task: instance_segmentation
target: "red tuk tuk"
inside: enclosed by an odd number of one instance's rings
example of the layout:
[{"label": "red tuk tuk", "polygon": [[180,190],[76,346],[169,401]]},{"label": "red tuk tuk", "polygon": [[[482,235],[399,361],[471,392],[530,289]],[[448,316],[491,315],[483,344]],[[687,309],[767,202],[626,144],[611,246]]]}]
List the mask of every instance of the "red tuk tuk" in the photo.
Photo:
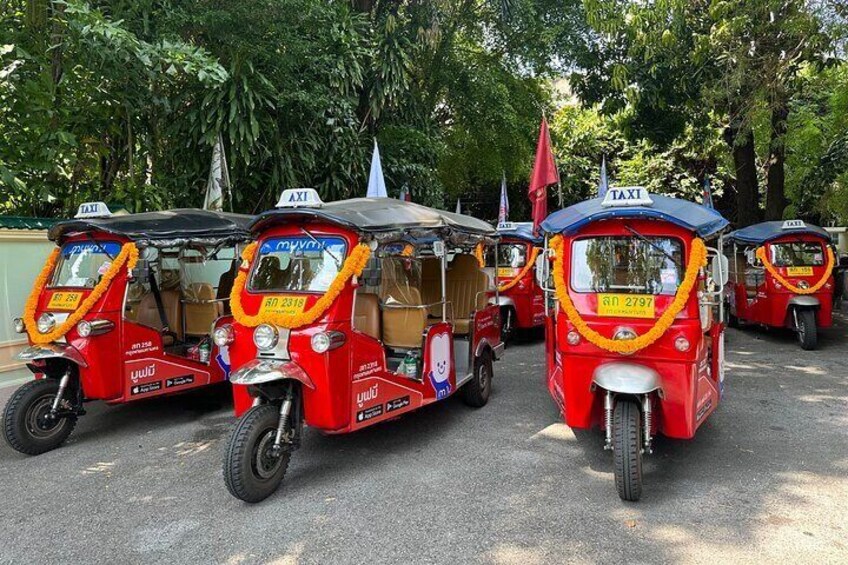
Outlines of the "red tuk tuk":
[{"label": "red tuk tuk", "polygon": [[216,329],[216,343],[230,346],[237,423],[226,447],[222,470],[229,493],[244,501],[257,502],[272,494],[283,480],[293,450],[300,446],[303,423],[329,434],[349,433],[382,422],[461,392],[464,402],[477,408],[486,404],[491,390],[492,362],[502,355],[497,306],[490,276],[481,269],[475,251],[478,244],[495,244],[497,233],[489,224],[475,219],[389,198],[361,198],[323,204],[314,189],[285,189],[276,209],[260,214],[250,227],[257,241],[246,248],[231,298],[235,323]]},{"label": "red tuk tuk", "polygon": [[796,331],[801,347],[806,350],[816,349],[818,340],[818,329],[832,326],[832,307],[834,288],[833,271],[835,260],[831,245],[831,237],[825,229],[796,220],[761,222],[735,231],[727,235],[725,252],[731,259],[730,275],[726,295],[729,324],[734,326],[741,322],[761,324],[768,327],[789,328]]},{"label": "red tuk tuk", "polygon": [[[714,248],[708,248],[705,240],[716,239],[728,223],[716,210],[674,198],[649,194],[643,187],[609,188],[605,197],[592,199],[551,214],[541,225],[546,237],[545,259],[540,261],[536,276],[553,284],[546,297],[547,386],[569,427],[586,429],[598,426],[605,431],[605,449],[613,451],[615,483],[621,500],[638,501],[642,491],[642,453],[652,453],[652,438],[658,433],[671,438],[691,439],[722,398],[724,326],[721,322],[721,290],[726,278],[726,259]],[[709,255],[713,268],[706,272]]]},{"label": "red tuk tuk", "polygon": [[494,252],[487,255],[487,265],[494,268],[497,261],[498,303],[501,310],[501,322],[502,340],[507,344],[517,331],[526,332],[543,326],[545,317],[544,308],[544,292],[536,281],[534,274],[534,266],[544,240],[540,235],[534,235],[533,225],[529,222],[499,224],[497,229],[500,236],[500,242],[497,247],[498,257],[494,257]]},{"label": "red tuk tuk", "polygon": [[17,331],[28,335],[30,345],[19,354],[36,378],[20,387],[10,398],[3,414],[4,434],[9,445],[23,454],[36,455],[56,448],[68,438],[84,410],[84,402],[98,399],[114,405],[184,391],[226,380],[229,369],[227,350],[211,344],[213,328],[227,320],[228,298],[239,256],[236,246],[248,240],[248,216],[189,209],[145,213],[112,217],[104,203],[85,203],[75,219],[56,223],[48,235],[58,245],[47,261],[26,304],[23,316],[14,320]]}]

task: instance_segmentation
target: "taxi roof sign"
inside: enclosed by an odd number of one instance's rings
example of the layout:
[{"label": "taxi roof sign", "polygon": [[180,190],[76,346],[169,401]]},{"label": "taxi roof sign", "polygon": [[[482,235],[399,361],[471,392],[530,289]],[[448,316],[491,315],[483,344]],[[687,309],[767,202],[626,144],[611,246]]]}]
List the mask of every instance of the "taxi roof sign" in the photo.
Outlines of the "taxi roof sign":
[{"label": "taxi roof sign", "polygon": [[75,217],[77,219],[107,218],[112,216],[111,212],[106,204],[101,201],[96,202],[89,202],[81,204]]},{"label": "taxi roof sign", "polygon": [[787,220],[782,223],[781,230],[796,229],[802,229],[806,228],[805,223],[801,220]]},{"label": "taxi roof sign", "polygon": [[294,189],[287,189],[283,191],[279,200],[275,207],[280,208],[299,208],[304,207],[319,208],[323,206],[323,202],[318,193],[314,188],[296,188]]},{"label": "taxi roof sign", "polygon": [[502,222],[497,225],[497,229],[500,231],[513,231],[517,228],[516,227],[515,223],[511,222]]},{"label": "taxi roof sign", "polygon": [[612,187],[608,189],[601,204],[604,207],[618,207],[641,206],[652,206],[653,202],[646,188],[639,186],[632,186],[630,187]]}]

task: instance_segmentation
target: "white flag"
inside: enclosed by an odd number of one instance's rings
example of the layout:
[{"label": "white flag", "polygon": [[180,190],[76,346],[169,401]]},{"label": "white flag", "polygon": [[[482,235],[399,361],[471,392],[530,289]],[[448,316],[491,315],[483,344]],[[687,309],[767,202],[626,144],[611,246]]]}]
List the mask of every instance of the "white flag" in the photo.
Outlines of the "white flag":
[{"label": "white flag", "polygon": [[379,151],[377,143],[375,138],[368,185],[366,197],[388,197],[384,179]]},{"label": "white flag", "polygon": [[500,200],[499,209],[499,214],[498,223],[501,224],[508,222],[509,210],[509,204],[507,190],[506,178],[504,172],[502,179]]},{"label": "white flag", "polygon": [[224,206],[224,199],[230,187],[230,182],[227,164],[221,135],[219,134],[213,149],[212,159],[207,184],[203,207],[204,210],[222,211]]},{"label": "white flag", "polygon": [[461,214],[461,202],[459,197],[457,200],[456,208],[455,212],[458,214]]},{"label": "white flag", "polygon": [[598,193],[599,197],[604,197],[606,194],[609,187],[607,173],[605,154],[602,158],[602,162],[600,176]]}]

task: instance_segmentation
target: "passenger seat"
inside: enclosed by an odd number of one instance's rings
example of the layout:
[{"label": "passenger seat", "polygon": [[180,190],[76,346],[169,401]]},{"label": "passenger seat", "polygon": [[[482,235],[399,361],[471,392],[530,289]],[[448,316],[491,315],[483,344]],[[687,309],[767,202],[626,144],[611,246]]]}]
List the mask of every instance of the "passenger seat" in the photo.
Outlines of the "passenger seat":
[{"label": "passenger seat", "polygon": [[484,309],[488,303],[489,277],[480,269],[476,256],[462,254],[456,256],[447,273],[447,299],[452,305],[455,335],[469,335],[472,322],[472,312]]},{"label": "passenger seat", "polygon": [[425,308],[413,307],[422,305],[420,290],[410,287],[403,288],[397,287],[384,294],[386,297],[382,314],[383,334],[383,341],[386,346],[400,348],[421,348],[423,332],[427,325],[427,312]]},{"label": "passenger seat", "polygon": [[381,340],[381,325],[380,302],[376,294],[361,292],[357,292],[355,299],[354,322],[354,328],[359,331],[377,340]]},{"label": "passenger seat", "polygon": [[210,283],[198,282],[190,285],[186,294],[188,299],[184,305],[185,313],[185,335],[193,337],[201,337],[210,335],[212,326],[217,318],[223,314],[223,304],[215,301],[215,291]]},{"label": "passenger seat", "polygon": [[[176,290],[162,290],[161,297],[169,329],[177,336],[177,340],[183,340],[181,317],[180,293]],[[148,292],[141,300],[138,306],[137,322],[142,325],[150,327],[161,332],[163,328],[155,298],[153,292]],[[163,345],[172,345],[174,341],[173,336],[163,334]]]}]

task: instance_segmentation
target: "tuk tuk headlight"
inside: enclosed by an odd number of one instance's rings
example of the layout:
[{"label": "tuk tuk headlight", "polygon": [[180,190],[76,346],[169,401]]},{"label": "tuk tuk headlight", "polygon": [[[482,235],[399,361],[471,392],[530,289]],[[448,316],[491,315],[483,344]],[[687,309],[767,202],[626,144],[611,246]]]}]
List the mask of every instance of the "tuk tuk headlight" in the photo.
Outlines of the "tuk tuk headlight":
[{"label": "tuk tuk headlight", "polygon": [[91,335],[92,326],[87,320],[83,320],[78,323],[76,328],[78,333],[80,337],[87,337]]},{"label": "tuk tuk headlight", "polygon": [[14,318],[13,323],[15,332],[21,334],[26,332],[26,327],[24,322],[22,318]]},{"label": "tuk tuk headlight", "polygon": [[100,320],[96,319],[91,321],[83,320],[78,323],[76,327],[79,336],[85,338],[106,333],[115,328],[114,323],[108,320]]},{"label": "tuk tuk headlight", "polygon": [[676,339],[674,343],[675,347],[678,351],[683,352],[688,351],[690,347],[690,342],[686,338],[681,336]]},{"label": "tuk tuk headlight", "polygon": [[234,339],[234,334],[232,326],[229,324],[225,324],[215,329],[213,333],[213,341],[218,348],[224,347],[232,343]]},{"label": "tuk tuk headlight", "polygon": [[799,288],[803,289],[807,289],[810,287],[809,282],[805,280],[801,280],[798,285]]},{"label": "tuk tuk headlight", "polygon": [[41,315],[37,321],[37,328],[40,333],[46,334],[52,331],[55,326],[56,321],[54,315],[48,312],[46,312]]},{"label": "tuk tuk headlight", "polygon": [[255,328],[253,335],[253,341],[258,350],[263,351],[269,351],[275,348],[279,339],[279,335],[275,327],[267,324],[261,324]]},{"label": "tuk tuk headlight", "polygon": [[580,336],[578,332],[574,330],[568,332],[566,340],[569,345],[574,346],[578,345],[580,342]]},{"label": "tuk tuk headlight", "polygon": [[320,332],[313,335],[311,339],[311,344],[313,351],[320,354],[339,347],[345,342],[345,335],[343,332],[335,331],[329,332]]}]

